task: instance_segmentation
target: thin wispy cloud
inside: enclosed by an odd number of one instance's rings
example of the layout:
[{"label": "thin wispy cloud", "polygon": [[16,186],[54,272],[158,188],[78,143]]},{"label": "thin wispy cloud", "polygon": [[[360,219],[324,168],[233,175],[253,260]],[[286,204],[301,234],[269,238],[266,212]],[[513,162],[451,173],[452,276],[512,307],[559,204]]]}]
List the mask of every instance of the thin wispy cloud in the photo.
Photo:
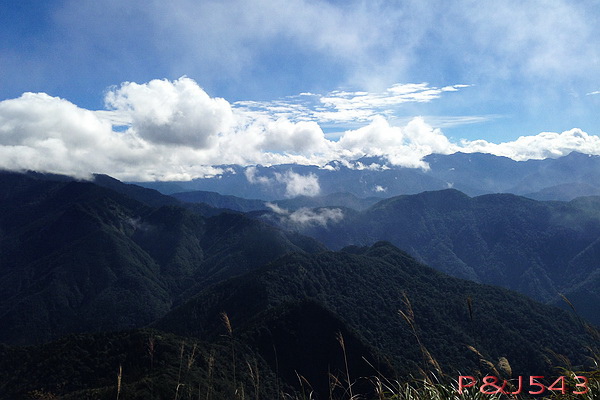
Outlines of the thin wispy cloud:
[{"label": "thin wispy cloud", "polygon": [[[412,84],[401,84],[397,83],[382,92],[348,91],[335,90],[323,95],[310,93],[303,93],[274,101],[239,101],[233,104],[237,109],[249,113],[255,113],[276,118],[286,118],[292,121],[314,121],[326,126],[337,125],[354,125],[362,123],[367,123],[377,116],[393,117],[405,103],[427,103],[440,98],[444,94],[450,92],[456,92],[471,85],[461,84],[442,87],[431,86],[427,83]],[[486,117],[472,117],[483,121]],[[461,120],[456,119],[456,125]]]},{"label": "thin wispy cloud", "polygon": [[[504,118],[504,116],[497,114],[492,114],[488,115],[471,115],[449,116],[425,115],[421,117],[433,126],[443,129],[444,128],[450,128],[483,123],[498,119]],[[406,118],[402,119],[390,118],[390,121],[396,123],[396,122],[406,124],[410,120]]]},{"label": "thin wispy cloud", "polygon": [[274,214],[278,220],[279,223],[290,229],[301,227],[314,226],[320,226],[325,227],[329,224],[333,223],[334,224],[344,219],[343,211],[338,208],[317,208],[313,209],[305,208],[301,208],[292,212],[286,209],[280,207],[275,203],[269,203],[264,203]]}]

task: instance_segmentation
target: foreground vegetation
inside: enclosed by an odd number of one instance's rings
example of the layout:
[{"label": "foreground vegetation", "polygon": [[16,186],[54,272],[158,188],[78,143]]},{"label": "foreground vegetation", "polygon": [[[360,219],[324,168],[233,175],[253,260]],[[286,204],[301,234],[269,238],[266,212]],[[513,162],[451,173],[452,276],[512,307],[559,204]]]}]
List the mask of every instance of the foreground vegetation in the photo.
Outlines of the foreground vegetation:
[{"label": "foreground vegetation", "polygon": [[[479,358],[480,368],[469,372],[477,383],[468,378],[460,379],[457,372],[445,373],[420,338],[410,300],[405,296],[405,308],[399,311],[399,316],[414,334],[414,345],[422,353],[422,362],[412,377],[398,376],[383,363],[377,365],[363,357],[363,361],[372,372],[357,377],[348,361],[356,350],[339,331],[335,336],[336,348],[332,349],[343,361],[341,368],[328,370],[326,392],[313,388],[313,382],[297,371],[295,381],[288,381],[276,365],[274,369],[254,350],[238,339],[227,314],[221,314],[222,334],[218,342],[209,343],[153,330],[75,335],[42,346],[18,347],[0,346],[0,399],[56,400],[103,399],[247,400],[513,400],[546,399],[583,400],[600,399],[600,357],[590,347],[589,369],[571,365],[566,357],[548,352],[558,365],[552,377],[535,380],[553,388],[539,397],[527,394],[539,388],[526,385],[528,376],[523,380],[521,394],[510,394],[518,391],[519,379],[513,374],[509,361],[502,357],[495,363],[487,359],[476,349],[469,346],[469,351]],[[498,386],[481,387],[488,376],[499,377]],[[589,335],[599,335],[595,328],[588,326]],[[587,381],[584,387],[577,376],[585,376]],[[560,385],[553,384],[561,375],[564,379]],[[497,387],[506,382],[502,387],[504,394]],[[584,389],[586,393],[573,394]]]},{"label": "foreground vegetation", "polygon": [[[0,175],[0,302],[0,360],[0,399],[88,399],[321,400],[458,398],[459,375],[496,376],[518,384],[518,375],[573,376],[574,371],[590,371],[590,386],[597,385],[598,334],[575,314],[535,302],[511,291],[453,278],[429,268],[385,241],[366,247],[351,246],[333,253],[312,239],[280,230],[243,215],[223,213],[209,218],[134,188],[142,203],[129,197],[132,187],[121,187],[120,194],[90,183],[38,180],[17,174]],[[459,398],[495,398],[473,386]],[[588,266],[596,268],[594,256]],[[592,295],[587,303],[596,304]],[[410,230],[408,223],[399,229]]]}]

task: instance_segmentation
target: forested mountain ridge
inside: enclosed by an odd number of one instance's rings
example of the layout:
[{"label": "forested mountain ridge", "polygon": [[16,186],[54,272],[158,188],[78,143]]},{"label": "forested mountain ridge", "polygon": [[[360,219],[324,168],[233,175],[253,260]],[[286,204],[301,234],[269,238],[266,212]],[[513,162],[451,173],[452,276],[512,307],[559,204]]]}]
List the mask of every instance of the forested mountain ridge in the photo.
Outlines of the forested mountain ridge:
[{"label": "forested mountain ridge", "polygon": [[294,228],[301,233],[314,237],[334,250],[349,245],[368,245],[380,240],[386,240],[403,249],[427,264],[448,274],[480,282],[504,286],[544,302],[563,303],[557,294],[562,293],[571,299],[581,313],[596,324],[600,323],[600,281],[598,277],[600,236],[600,199],[592,197],[576,199],[570,202],[543,202],[508,194],[484,195],[472,198],[454,189],[399,196],[383,200],[363,212],[344,210],[344,216],[325,224],[290,224],[289,217],[275,212],[262,213],[262,218],[277,225]]},{"label": "forested mountain ridge", "polygon": [[18,174],[0,174],[0,253],[2,257],[0,270],[0,341],[11,343],[32,343],[44,341],[69,333],[144,326],[165,313],[175,304],[185,298],[188,290],[193,291],[210,283],[243,273],[288,252],[295,251],[317,251],[324,248],[313,240],[291,233],[286,233],[240,214],[222,214],[207,218],[177,206],[149,207],[137,201],[89,182],[41,180]]},{"label": "forested mountain ridge", "polygon": [[[280,343],[278,335],[286,335],[295,346],[308,346],[295,351],[313,359],[306,369],[296,370],[301,374],[326,377],[327,368],[324,364],[315,370],[321,349],[304,342],[301,335],[277,328],[280,314],[277,309],[309,300],[339,317],[358,340],[355,348],[348,348],[348,352],[358,351],[369,357],[385,357],[399,374],[407,374],[424,365],[421,343],[447,373],[480,369],[479,358],[466,347],[473,346],[489,359],[508,358],[516,375],[530,371],[550,371],[549,357],[551,350],[564,355],[576,363],[584,362],[583,346],[595,344],[579,320],[568,312],[540,304],[523,296],[507,290],[450,277],[417,262],[413,258],[384,241],[368,248],[349,248],[340,252],[324,252],[316,254],[290,254],[246,275],[231,279],[208,288],[186,303],[172,311],[156,323],[155,327],[181,335],[213,340],[223,333],[221,313],[226,312],[238,342],[257,344],[267,341],[262,347],[263,357],[274,363],[272,343]],[[415,332],[401,316],[398,310],[414,316]],[[318,313],[314,312],[313,324],[319,326]],[[353,368],[361,368],[359,361]],[[369,358],[375,364],[377,359]]]},{"label": "forested mountain ridge", "polygon": [[358,210],[363,210],[381,200],[379,197],[359,198],[349,193],[334,193],[322,196],[298,196],[293,198],[276,200],[269,202],[257,199],[249,199],[228,195],[222,195],[216,192],[200,191],[173,193],[171,196],[186,203],[204,203],[214,207],[225,209],[229,209],[242,212],[247,212],[265,210],[269,209],[268,202],[285,209],[296,210],[303,208],[328,207],[343,207]]},{"label": "forested mountain ridge", "polygon": [[[170,397],[181,388],[188,397],[214,392],[216,398],[232,398],[241,387],[258,392],[265,399],[280,391],[299,393],[298,374],[303,376],[315,392],[326,398],[330,387],[329,373],[349,376],[357,391],[373,389],[364,378],[378,372],[403,379],[421,369],[442,370],[447,374],[487,372],[481,358],[495,362],[505,356],[516,374],[551,374],[563,355],[575,365],[585,367],[589,349],[595,350],[597,343],[586,323],[572,314],[503,289],[451,277],[427,267],[386,241],[365,247],[351,246],[333,252],[312,238],[282,230],[240,213],[201,214],[161,195],[105,178],[103,185],[54,177],[1,173],[0,184],[0,372],[8,377],[0,384],[0,399],[48,395],[70,398],[114,398],[117,388],[114,378],[122,366],[127,398]],[[346,209],[340,224],[369,215],[374,226],[412,230],[420,239],[441,229],[453,240],[451,217],[463,216],[464,227],[480,227],[475,210],[488,210],[493,217],[482,237],[504,243],[503,231],[512,232],[510,215],[493,213],[494,195],[473,199],[455,190],[385,200],[363,212]],[[580,219],[595,214],[600,199],[580,198],[560,214],[548,214],[545,204],[505,195],[501,203],[528,216],[535,209],[536,218],[520,223],[523,227],[556,226],[576,230]],[[585,276],[596,270],[594,243],[571,273]],[[313,230],[331,234],[337,223],[313,226]],[[350,239],[358,232],[349,228],[338,240]],[[260,371],[261,388],[255,387],[255,371]],[[400,223],[391,217],[390,210],[406,219]],[[586,233],[598,227],[587,218]],[[379,233],[373,226],[367,226],[367,234]],[[547,216],[562,216],[556,222]],[[136,330],[149,325],[154,330]],[[275,214],[279,219],[292,214]]]}]

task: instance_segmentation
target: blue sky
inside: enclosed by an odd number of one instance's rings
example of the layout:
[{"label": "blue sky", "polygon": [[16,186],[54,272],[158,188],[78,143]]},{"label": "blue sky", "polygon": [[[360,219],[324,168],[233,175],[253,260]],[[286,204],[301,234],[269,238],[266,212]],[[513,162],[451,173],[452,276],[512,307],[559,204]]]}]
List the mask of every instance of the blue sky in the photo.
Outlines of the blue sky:
[{"label": "blue sky", "polygon": [[[5,168],[35,168],[83,174],[85,168],[129,178],[160,179],[199,176],[219,161],[244,163],[325,162],[335,156],[350,157],[379,152],[409,166],[421,166],[417,160],[406,161],[405,153],[418,149],[417,156],[433,151],[485,151],[520,159],[562,155],[571,150],[598,153],[600,90],[600,21],[597,1],[487,1],[459,0],[450,2],[419,0],[385,1],[246,0],[194,1],[49,0],[44,2],[5,1],[0,4],[0,150]],[[64,164],[59,157],[75,157],[93,150],[85,146],[101,141],[100,151],[116,154],[81,166]],[[169,167],[162,171],[140,173],[141,148]],[[151,102],[164,95],[171,112],[156,118],[164,109]],[[34,156],[41,159],[28,164],[18,160]],[[243,150],[250,145],[256,154],[250,158]],[[409,146],[392,152],[385,146]],[[240,153],[226,158],[238,145]],[[81,138],[73,130],[88,132]],[[26,91],[37,95],[23,98]],[[50,116],[63,115],[60,122]]]}]

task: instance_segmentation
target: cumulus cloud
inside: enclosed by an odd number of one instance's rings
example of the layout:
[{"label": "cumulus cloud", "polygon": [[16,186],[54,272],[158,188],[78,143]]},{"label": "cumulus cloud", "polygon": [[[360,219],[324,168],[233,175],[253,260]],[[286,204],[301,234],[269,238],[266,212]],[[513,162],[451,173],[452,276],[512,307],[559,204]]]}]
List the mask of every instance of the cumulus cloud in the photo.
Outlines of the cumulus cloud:
[{"label": "cumulus cloud", "polygon": [[329,147],[329,143],[325,138],[323,131],[316,122],[308,122],[302,121],[294,123],[284,118],[280,118],[275,121],[269,122],[263,131],[264,135],[263,141],[261,145],[262,150],[280,152],[309,153],[322,152],[327,151]]},{"label": "cumulus cloud", "polygon": [[[33,30],[5,28],[6,45],[0,55],[0,84],[6,96],[15,96],[26,90],[61,90],[63,95],[85,96],[80,88],[86,84],[85,93],[98,93],[109,82],[158,76],[178,77],[184,74],[201,78],[204,85],[236,98],[279,96],[301,90],[316,92],[327,83],[347,90],[320,94],[303,93],[303,97],[319,107],[309,107],[314,116],[290,101],[271,102],[269,110],[295,123],[299,120],[334,123],[369,122],[375,114],[389,117],[388,111],[399,104],[431,100],[461,89],[455,82],[476,83],[481,90],[453,110],[485,109],[487,104],[494,108],[480,112],[486,115],[500,109],[524,118],[533,116],[540,120],[550,111],[570,121],[577,115],[574,110],[580,107],[592,114],[597,102],[571,101],[568,92],[587,93],[599,87],[595,71],[600,60],[600,25],[596,23],[597,5],[594,1],[540,0],[499,2],[463,0],[442,3],[430,0],[376,1],[352,0],[344,2],[300,0],[215,1],[174,0],[166,2],[99,0],[91,2],[67,0],[52,3],[34,15],[44,19]],[[150,128],[142,131],[146,140],[178,145],[183,143],[200,148],[212,147],[225,119],[197,119],[199,129],[193,134],[181,129],[190,120],[183,114],[170,114],[168,105],[163,112],[153,116],[138,115],[137,125]],[[438,82],[438,86],[415,83],[394,86],[394,82],[410,82],[415,78]],[[153,105],[137,103],[135,110],[152,109]],[[264,141],[265,147],[275,149],[279,142]],[[130,85],[120,91],[139,89]],[[175,123],[168,126],[162,123],[166,119]],[[596,121],[587,116],[590,127]],[[307,87],[301,88],[297,82],[305,82]]]},{"label": "cumulus cloud", "polygon": [[[313,174],[303,175],[291,169],[284,173],[262,176],[255,165],[291,164],[318,165],[330,169],[336,169],[329,162],[337,160],[350,169],[385,169],[385,165],[363,163],[355,160],[367,156],[385,157],[390,165],[428,169],[422,158],[432,153],[447,154],[458,152],[484,152],[520,160],[562,156],[574,151],[590,154],[600,154],[600,138],[577,129],[560,133],[546,132],[498,144],[482,140],[452,142],[438,129],[432,127],[424,118],[416,117],[401,126],[393,125],[385,115],[376,115],[360,127],[339,132],[339,140],[328,139],[317,121],[292,119],[276,114],[258,113],[230,105],[226,100],[211,97],[194,81],[185,77],[174,81],[156,80],[143,84],[125,83],[108,91],[106,97],[107,110],[88,111],[66,100],[41,93],[26,93],[16,99],[0,101],[0,168],[12,170],[36,170],[85,177],[93,173],[106,173],[122,180],[188,180],[221,174],[227,164],[245,165],[245,177],[251,184],[280,185],[288,198],[300,195],[314,196],[320,193],[319,179]],[[432,88],[416,86],[395,89],[396,95],[423,99],[460,89],[460,85],[444,87],[433,93],[421,93]],[[373,96],[355,93],[339,95],[343,100]]]},{"label": "cumulus cloud", "polygon": [[96,164],[105,161],[113,162],[116,167],[131,158],[135,158],[136,152],[128,149],[143,149],[143,144],[133,137],[127,136],[121,137],[113,131],[110,123],[97,117],[94,112],[82,109],[67,101],[41,93],[26,93],[18,98],[0,102],[0,168],[12,170],[24,170],[28,169],[61,173],[82,177],[86,177],[96,170]]},{"label": "cumulus cloud", "polygon": [[132,130],[142,138],[155,143],[181,145],[196,148],[205,148],[214,146],[217,135],[228,130],[232,122],[232,113],[230,105],[226,100],[219,98],[212,98],[191,79],[183,77],[172,82],[165,80],[153,80],[145,84],[139,84],[131,82],[123,83],[120,87],[111,89],[107,94],[105,100],[107,107],[114,111],[115,117],[121,116],[123,121],[129,119]]},{"label": "cumulus cloud", "polygon": [[336,223],[340,221],[344,218],[343,211],[338,208],[316,208],[318,209],[301,208],[292,212],[286,209],[280,207],[274,203],[266,203],[264,204],[280,217],[279,222],[289,227],[296,227],[319,226],[325,227],[330,223]]},{"label": "cumulus cloud", "polygon": [[[25,93],[21,97],[0,102],[0,168],[15,170],[32,169],[84,177],[94,173],[107,173],[124,180],[185,180],[221,173],[214,165],[233,164],[275,164],[287,162],[308,164],[314,153],[327,151],[330,144],[317,124],[313,122],[293,123],[282,118],[254,117],[235,112],[226,100],[211,97],[194,81],[185,77],[174,81],[154,80],[144,84],[125,83],[108,91],[106,97],[107,110],[92,111],[81,108],[66,100],[41,93]],[[300,180],[291,175],[279,177],[289,188],[289,193],[303,192],[299,187]],[[315,186],[306,181],[307,188],[304,192],[312,193]]]},{"label": "cumulus cloud", "polygon": [[401,166],[416,168],[428,168],[427,164],[421,159],[425,156],[432,153],[448,154],[456,152],[459,148],[448,140],[439,129],[434,129],[421,118],[415,118],[404,127],[391,126],[384,117],[377,117],[368,125],[359,129],[345,132],[339,140],[338,144],[343,154],[352,159],[367,156],[385,156],[391,164]]}]

